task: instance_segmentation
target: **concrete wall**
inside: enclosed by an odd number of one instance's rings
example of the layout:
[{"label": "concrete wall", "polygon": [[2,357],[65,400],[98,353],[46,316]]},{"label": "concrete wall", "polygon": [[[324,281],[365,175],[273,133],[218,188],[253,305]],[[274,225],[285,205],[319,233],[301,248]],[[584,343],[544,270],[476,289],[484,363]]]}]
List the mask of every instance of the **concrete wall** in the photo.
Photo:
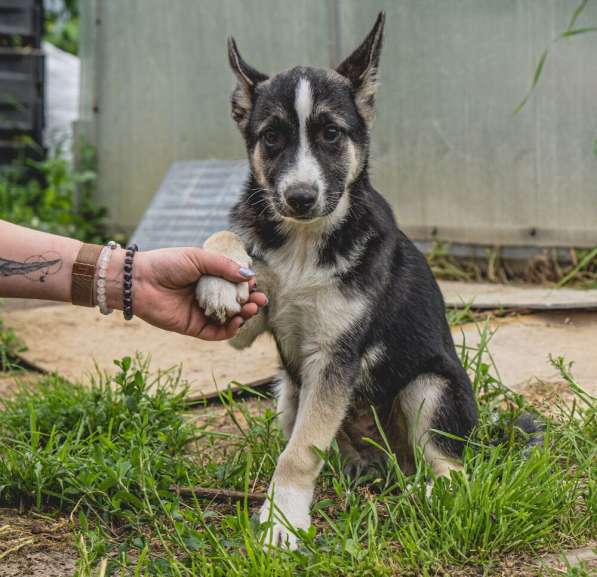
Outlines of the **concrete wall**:
[{"label": "concrete wall", "polygon": [[[373,182],[391,202],[403,227],[418,239],[441,238],[454,241],[508,245],[597,245],[597,159],[593,153],[593,142],[597,137],[597,34],[585,34],[558,42],[549,54],[538,89],[518,116],[512,113],[529,88],[541,52],[567,26],[578,0],[248,0],[82,0],[84,12],[82,59],[82,130],[99,149],[99,200],[107,204],[116,223],[131,228],[135,226],[172,161],[199,158],[239,159],[244,153],[240,137],[229,115],[228,98],[234,82],[226,61],[225,38],[233,33],[246,60],[268,74],[298,64],[332,66],[355,47],[371,26],[379,9],[387,11],[387,29],[373,150]],[[589,3],[576,27],[597,25],[597,3]]]}]

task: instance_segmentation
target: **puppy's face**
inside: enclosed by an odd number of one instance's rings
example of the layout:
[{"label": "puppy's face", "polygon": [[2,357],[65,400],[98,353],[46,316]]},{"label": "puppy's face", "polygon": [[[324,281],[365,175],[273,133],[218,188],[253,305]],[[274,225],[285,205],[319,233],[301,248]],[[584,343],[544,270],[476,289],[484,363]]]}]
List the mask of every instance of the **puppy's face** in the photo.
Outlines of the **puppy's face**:
[{"label": "puppy's face", "polygon": [[374,27],[361,46],[335,70],[298,67],[269,78],[247,65],[240,56],[233,39],[229,43],[229,54],[231,65],[237,76],[239,83],[232,97],[232,113],[245,139],[253,174],[262,190],[264,199],[281,218],[296,221],[310,221],[345,210],[347,206],[345,191],[360,173],[366,160],[368,145],[368,129],[373,118],[377,71],[381,47],[384,17],[381,13]]}]

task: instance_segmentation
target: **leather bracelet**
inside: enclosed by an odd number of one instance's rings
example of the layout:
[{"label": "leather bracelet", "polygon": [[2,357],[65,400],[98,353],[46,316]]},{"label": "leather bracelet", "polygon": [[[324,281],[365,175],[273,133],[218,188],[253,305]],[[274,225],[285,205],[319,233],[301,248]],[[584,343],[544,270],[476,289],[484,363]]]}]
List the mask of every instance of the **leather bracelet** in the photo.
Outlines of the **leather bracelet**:
[{"label": "leather bracelet", "polygon": [[95,297],[94,290],[95,282],[96,266],[102,247],[99,245],[83,244],[72,267],[71,282],[71,302],[76,305],[90,307],[95,307]]},{"label": "leather bracelet", "polygon": [[133,317],[133,285],[132,276],[134,255],[139,249],[135,243],[127,247],[124,263],[123,284],[123,312],[125,320],[131,320]]}]

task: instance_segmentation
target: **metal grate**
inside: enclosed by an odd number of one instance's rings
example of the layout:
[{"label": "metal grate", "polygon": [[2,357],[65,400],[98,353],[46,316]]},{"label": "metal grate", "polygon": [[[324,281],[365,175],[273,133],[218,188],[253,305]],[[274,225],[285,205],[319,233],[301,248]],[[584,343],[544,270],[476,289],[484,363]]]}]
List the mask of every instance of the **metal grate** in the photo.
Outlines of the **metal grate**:
[{"label": "metal grate", "polygon": [[177,162],[173,163],[131,239],[144,250],[180,246],[200,246],[212,233],[229,228],[228,213],[239,197],[248,175],[248,163],[243,161],[205,160]]}]

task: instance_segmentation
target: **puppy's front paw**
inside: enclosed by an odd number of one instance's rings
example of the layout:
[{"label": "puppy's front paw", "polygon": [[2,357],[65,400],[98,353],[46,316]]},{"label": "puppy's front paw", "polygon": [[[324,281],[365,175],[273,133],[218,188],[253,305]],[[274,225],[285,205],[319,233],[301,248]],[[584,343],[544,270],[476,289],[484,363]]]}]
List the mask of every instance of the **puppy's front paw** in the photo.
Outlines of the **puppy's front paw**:
[{"label": "puppy's front paw", "polygon": [[222,324],[228,319],[240,313],[242,305],[248,301],[249,297],[249,287],[247,282],[235,283],[216,277],[206,275],[200,278],[196,288],[196,297],[200,308],[204,311],[206,316],[215,318]]},{"label": "puppy's front paw", "polygon": [[260,523],[266,524],[265,532],[264,547],[266,551],[271,547],[280,547],[295,551],[299,545],[299,539],[296,534],[296,529],[307,530],[310,525],[310,519],[309,510],[311,498],[311,492],[291,488],[281,489],[276,491],[273,497],[268,498],[262,507],[260,513]]}]

